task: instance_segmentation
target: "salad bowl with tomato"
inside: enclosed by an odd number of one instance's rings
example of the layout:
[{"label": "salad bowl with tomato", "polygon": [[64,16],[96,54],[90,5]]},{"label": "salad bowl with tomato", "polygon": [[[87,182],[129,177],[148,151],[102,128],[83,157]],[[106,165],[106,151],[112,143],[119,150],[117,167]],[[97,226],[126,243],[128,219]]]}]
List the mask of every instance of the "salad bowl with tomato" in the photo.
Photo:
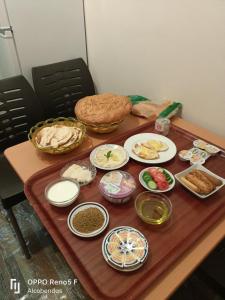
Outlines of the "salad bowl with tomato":
[{"label": "salad bowl with tomato", "polygon": [[173,188],[175,184],[175,179],[172,173],[171,172],[164,168],[158,167],[149,167],[142,170],[139,175],[139,180],[142,186],[146,189],[153,192],[158,193],[170,191]]}]

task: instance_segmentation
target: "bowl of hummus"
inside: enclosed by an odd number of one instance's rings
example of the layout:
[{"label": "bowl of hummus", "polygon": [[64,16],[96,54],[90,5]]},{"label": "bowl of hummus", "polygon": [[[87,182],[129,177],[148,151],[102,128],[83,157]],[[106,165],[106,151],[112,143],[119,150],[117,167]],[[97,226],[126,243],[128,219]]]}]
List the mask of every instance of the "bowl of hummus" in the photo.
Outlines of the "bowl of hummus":
[{"label": "bowl of hummus", "polygon": [[122,146],[114,144],[107,144],[96,147],[91,153],[90,156],[90,160],[92,164],[96,167],[100,169],[107,170],[114,170],[120,168],[126,164],[129,160],[129,155],[128,153]]}]

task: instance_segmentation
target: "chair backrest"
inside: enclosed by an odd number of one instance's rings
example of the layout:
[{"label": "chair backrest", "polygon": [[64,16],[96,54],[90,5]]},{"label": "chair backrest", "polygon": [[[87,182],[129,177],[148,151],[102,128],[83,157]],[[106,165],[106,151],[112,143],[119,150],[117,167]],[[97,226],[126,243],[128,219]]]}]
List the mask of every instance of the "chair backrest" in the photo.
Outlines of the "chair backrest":
[{"label": "chair backrest", "polygon": [[30,85],[24,77],[22,75],[13,77],[0,80],[0,152],[3,152],[6,148],[14,145],[20,142],[27,140],[27,135],[30,128],[32,126],[39,121],[43,120],[43,113],[39,101]]},{"label": "chair backrest", "polygon": [[43,66],[35,67],[32,70],[33,79],[34,85],[35,90],[42,104],[46,118],[51,117],[55,117],[62,116],[66,117],[70,116],[74,117],[74,107],[76,102],[83,97],[95,94],[94,84],[90,73],[85,63],[82,58],[78,58],[72,60],[60,62]]}]

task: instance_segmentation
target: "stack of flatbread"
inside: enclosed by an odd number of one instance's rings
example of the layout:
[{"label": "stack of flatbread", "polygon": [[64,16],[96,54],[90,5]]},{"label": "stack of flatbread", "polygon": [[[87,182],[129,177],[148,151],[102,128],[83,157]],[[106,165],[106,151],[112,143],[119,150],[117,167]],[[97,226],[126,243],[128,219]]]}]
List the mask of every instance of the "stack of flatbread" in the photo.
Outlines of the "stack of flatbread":
[{"label": "stack of flatbread", "polygon": [[80,139],[82,135],[82,130],[80,129],[81,128],[62,125],[52,125],[54,126],[45,127],[38,132],[36,136],[36,142],[39,148],[44,148],[48,147],[57,148],[61,147],[64,148],[69,146],[74,143]]}]

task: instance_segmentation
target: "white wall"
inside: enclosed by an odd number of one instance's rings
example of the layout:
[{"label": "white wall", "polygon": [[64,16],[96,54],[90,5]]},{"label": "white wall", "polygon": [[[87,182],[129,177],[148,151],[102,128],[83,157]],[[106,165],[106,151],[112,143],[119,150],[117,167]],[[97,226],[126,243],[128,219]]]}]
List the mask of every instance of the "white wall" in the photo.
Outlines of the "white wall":
[{"label": "white wall", "polygon": [[43,65],[75,58],[81,57],[86,61],[86,48],[84,24],[83,5],[83,0],[21,0],[17,1],[13,0],[5,0],[9,16],[9,21],[13,28],[17,49],[23,73],[32,84],[31,68],[35,66]]},{"label": "white wall", "polygon": [[[20,74],[20,70],[15,48],[13,38],[10,38],[6,39],[0,36],[0,79],[1,79]],[[7,14],[5,9],[4,2],[3,0],[0,0],[0,27],[5,27],[9,26],[9,22]]]},{"label": "white wall", "polygon": [[0,38],[0,80],[4,78],[10,77],[12,76],[19,75],[20,73],[20,71],[18,61],[16,55],[15,48],[12,39],[6,39]]},{"label": "white wall", "polygon": [[99,92],[110,91],[123,94],[138,94],[147,96],[151,99],[158,100],[168,98],[181,101],[184,105],[184,117],[189,120],[220,134],[225,136],[225,1],[220,0],[85,0],[85,5],[87,28],[87,37],[90,68]]}]

